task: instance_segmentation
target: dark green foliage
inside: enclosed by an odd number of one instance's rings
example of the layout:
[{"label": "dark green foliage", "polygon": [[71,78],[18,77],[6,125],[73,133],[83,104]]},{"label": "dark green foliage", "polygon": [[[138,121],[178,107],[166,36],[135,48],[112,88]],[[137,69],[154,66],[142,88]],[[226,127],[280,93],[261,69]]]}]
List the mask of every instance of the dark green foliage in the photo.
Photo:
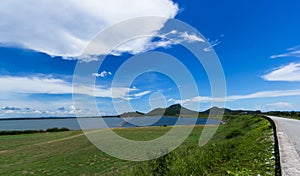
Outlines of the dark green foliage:
[{"label": "dark green foliage", "polygon": [[292,111],[273,111],[265,113],[268,115],[275,116],[283,117],[287,118],[298,119],[300,118],[300,112]]},{"label": "dark green foliage", "polygon": [[45,131],[48,132],[58,132],[67,131],[71,131],[69,129],[65,127],[61,128],[55,128],[57,127],[53,128],[50,128]]},{"label": "dark green foliage", "polygon": [[155,176],[159,176],[164,175],[169,171],[169,167],[170,163],[168,155],[169,157],[168,153],[167,155],[165,155],[159,158],[154,160],[151,162],[150,163],[151,167],[154,168],[152,174]]},{"label": "dark green foliage", "polygon": [[71,130],[65,127],[63,127],[58,130],[60,131],[69,131]]},{"label": "dark green foliage", "polygon": [[205,114],[210,114],[208,113],[217,114],[221,114],[226,113],[224,114],[229,114],[233,113],[233,111],[229,109],[225,108],[224,108],[213,107],[203,112]]},{"label": "dark green foliage", "polygon": [[242,133],[240,129],[236,129],[234,130],[233,130],[228,134],[226,136],[227,139],[230,139],[238,136],[242,134],[240,133]]},{"label": "dark green foliage", "polygon": [[56,128],[56,127],[54,128],[50,128],[46,130],[31,130],[15,131],[17,130],[13,131],[0,131],[0,136],[3,135],[13,135],[28,134],[39,133],[52,132],[56,132],[69,131],[71,130],[65,127],[61,128]]},{"label": "dark green foliage", "polygon": [[59,130],[59,129],[55,127],[56,128],[50,128],[45,131],[47,132],[58,132]]}]

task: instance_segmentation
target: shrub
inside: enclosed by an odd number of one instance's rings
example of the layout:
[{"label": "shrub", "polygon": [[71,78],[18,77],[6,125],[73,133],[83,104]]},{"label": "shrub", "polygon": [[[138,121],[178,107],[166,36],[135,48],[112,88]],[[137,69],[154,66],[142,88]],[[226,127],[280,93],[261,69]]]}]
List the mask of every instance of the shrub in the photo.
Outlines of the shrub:
[{"label": "shrub", "polygon": [[65,127],[62,128],[60,128],[59,131],[69,131],[71,130]]},{"label": "shrub", "polygon": [[50,132],[58,132],[69,131],[71,130],[65,127],[61,128],[56,128],[56,127],[54,128],[50,128],[46,130],[27,130],[19,131],[15,130],[11,131],[0,131],[0,135],[12,135],[27,134],[41,133]]},{"label": "shrub", "polygon": [[56,128],[50,128],[45,131],[47,132],[58,132],[59,130],[59,129],[55,127]]},{"label": "shrub", "polygon": [[236,129],[232,131],[228,134],[226,136],[227,139],[230,139],[238,136],[242,133],[240,129]]}]

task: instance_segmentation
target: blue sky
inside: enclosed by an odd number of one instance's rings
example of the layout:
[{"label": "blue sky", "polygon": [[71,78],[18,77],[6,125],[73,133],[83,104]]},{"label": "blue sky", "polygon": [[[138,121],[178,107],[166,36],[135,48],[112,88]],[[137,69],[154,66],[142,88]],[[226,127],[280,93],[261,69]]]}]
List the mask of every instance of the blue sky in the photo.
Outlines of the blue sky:
[{"label": "blue sky", "polygon": [[[77,107],[73,105],[72,94],[72,85],[73,75],[76,64],[84,62],[80,56],[93,37],[110,26],[130,18],[146,16],[161,16],[171,19],[178,19],[190,25],[200,32],[209,42],[217,54],[222,65],[226,79],[227,107],[233,109],[245,109],[269,111],[274,110],[300,110],[300,22],[300,2],[296,0],[276,1],[240,1],[210,0],[196,1],[170,0],[129,1],[113,0],[106,3],[89,0],[83,5],[80,1],[48,2],[41,2],[37,0],[29,0],[37,6],[30,6],[28,1],[24,2],[4,0],[0,8],[0,118],[9,117],[68,116],[74,116],[76,111],[79,115],[108,115],[131,111],[124,103],[129,102],[134,110],[146,112],[156,107],[168,106],[174,103],[180,103],[187,108],[205,110],[211,106],[211,94],[209,81],[203,66],[196,61],[194,56],[181,46],[180,42],[201,42],[201,37],[191,33],[187,34],[176,33],[176,40],[163,41],[149,40],[137,40],[117,48],[114,53],[108,55],[98,71],[90,74],[91,78],[96,80],[95,93],[84,93],[84,96],[94,96],[99,112],[94,111],[86,107]],[[189,69],[199,89],[199,96],[180,97],[179,92],[180,88],[190,86],[189,82],[179,85],[166,75],[150,70],[138,76],[128,85],[126,78],[113,81],[119,68],[134,56],[150,51],[157,51],[169,54],[175,57]],[[160,27],[167,23],[162,21],[153,24],[143,32],[157,35]],[[164,68],[168,71],[176,71],[169,67],[165,64]],[[127,9],[123,8],[126,3],[133,4]],[[179,75],[175,79],[184,80],[184,76]],[[130,73],[121,75],[129,77]]]}]

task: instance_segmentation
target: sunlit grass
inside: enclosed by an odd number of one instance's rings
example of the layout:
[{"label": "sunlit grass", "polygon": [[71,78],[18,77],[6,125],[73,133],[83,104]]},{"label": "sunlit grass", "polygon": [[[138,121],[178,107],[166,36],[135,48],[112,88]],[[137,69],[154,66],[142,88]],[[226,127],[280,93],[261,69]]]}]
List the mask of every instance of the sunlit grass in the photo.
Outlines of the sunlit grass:
[{"label": "sunlit grass", "polygon": [[[133,162],[116,159],[102,152],[93,145],[88,140],[81,131],[75,131],[52,133],[42,133],[4,136],[0,136],[0,175],[157,175],[161,174],[170,175],[233,175],[237,174],[244,175],[274,175],[274,162],[272,158],[273,145],[272,132],[270,125],[267,121],[259,117],[245,116],[231,116],[224,119],[228,124],[220,126],[215,136],[208,144],[203,147],[198,146],[199,138],[203,127],[199,126],[195,127],[193,131],[184,143],[177,149],[165,156],[155,160],[143,162]],[[148,128],[140,128],[115,130],[120,135],[129,139],[141,141],[154,139],[166,133],[171,127],[150,127]]]}]

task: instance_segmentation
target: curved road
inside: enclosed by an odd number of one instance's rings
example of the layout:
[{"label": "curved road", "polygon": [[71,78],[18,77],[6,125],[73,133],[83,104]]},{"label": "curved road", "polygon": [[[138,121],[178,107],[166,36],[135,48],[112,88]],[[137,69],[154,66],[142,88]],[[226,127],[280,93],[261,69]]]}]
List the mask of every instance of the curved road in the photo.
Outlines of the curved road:
[{"label": "curved road", "polygon": [[300,120],[298,120],[283,118],[272,116],[267,116],[270,118],[275,122],[277,130],[277,133],[279,145],[280,156],[282,172],[282,175],[289,175],[293,176],[296,175],[300,175]]}]

